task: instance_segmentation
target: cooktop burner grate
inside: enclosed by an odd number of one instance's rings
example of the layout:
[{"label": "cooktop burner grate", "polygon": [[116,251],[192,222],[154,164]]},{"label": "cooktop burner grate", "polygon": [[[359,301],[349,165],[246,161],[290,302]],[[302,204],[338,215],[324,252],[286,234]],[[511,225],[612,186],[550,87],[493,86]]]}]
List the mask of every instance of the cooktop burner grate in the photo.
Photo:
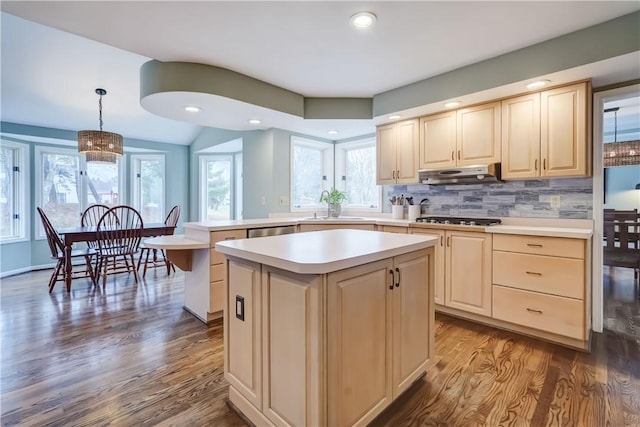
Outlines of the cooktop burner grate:
[{"label": "cooktop burner grate", "polygon": [[422,223],[443,224],[466,225],[487,226],[500,224],[502,220],[495,218],[482,218],[460,217],[448,217],[430,216],[425,217],[417,217],[416,222]]}]

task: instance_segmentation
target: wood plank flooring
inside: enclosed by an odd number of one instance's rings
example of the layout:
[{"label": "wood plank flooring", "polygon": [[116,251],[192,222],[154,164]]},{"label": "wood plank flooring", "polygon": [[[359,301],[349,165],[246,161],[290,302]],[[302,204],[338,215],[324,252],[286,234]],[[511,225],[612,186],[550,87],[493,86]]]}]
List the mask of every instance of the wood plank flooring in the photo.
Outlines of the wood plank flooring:
[{"label": "wood plank flooring", "polygon": [[[68,296],[59,283],[51,295],[47,293],[48,270],[2,279],[0,286],[0,351],[1,425],[6,426],[136,426],[140,425],[185,426],[245,426],[245,422],[226,406],[227,384],[223,377],[222,326],[220,322],[207,327],[182,309],[184,276],[180,271],[168,279],[160,270],[148,272],[145,281],[136,286],[131,276],[110,277],[105,292],[86,281],[76,279]],[[380,426],[640,426],[640,348],[637,340],[613,331],[595,335],[593,350],[588,354],[438,314],[436,318],[436,355],[426,376],[371,424]]]}]

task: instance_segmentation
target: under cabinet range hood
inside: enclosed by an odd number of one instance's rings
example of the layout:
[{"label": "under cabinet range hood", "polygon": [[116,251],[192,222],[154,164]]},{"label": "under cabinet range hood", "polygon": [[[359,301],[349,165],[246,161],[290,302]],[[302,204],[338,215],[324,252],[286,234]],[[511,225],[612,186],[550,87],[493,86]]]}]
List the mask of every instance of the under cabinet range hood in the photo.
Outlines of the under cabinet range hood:
[{"label": "under cabinet range hood", "polygon": [[495,182],[500,181],[500,163],[492,163],[494,164],[466,166],[446,169],[426,169],[418,171],[419,179],[420,183],[436,185],[439,184],[467,184],[472,183]]}]

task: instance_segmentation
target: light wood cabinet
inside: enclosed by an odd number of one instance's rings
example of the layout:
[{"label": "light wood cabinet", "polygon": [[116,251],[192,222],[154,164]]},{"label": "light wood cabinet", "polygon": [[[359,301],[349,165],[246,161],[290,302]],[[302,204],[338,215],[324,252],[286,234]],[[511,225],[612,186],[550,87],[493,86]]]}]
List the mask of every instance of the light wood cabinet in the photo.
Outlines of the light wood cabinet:
[{"label": "light wood cabinet", "polygon": [[388,232],[395,233],[403,234],[407,234],[408,230],[408,227],[401,226],[397,226],[381,225],[383,226],[378,226],[378,231]]},{"label": "light wood cabinet", "polygon": [[215,317],[221,317],[220,313],[224,307],[223,291],[224,267],[224,256],[214,249],[215,243],[219,241],[246,238],[246,229],[240,229],[238,230],[233,230],[215,231],[210,233],[210,243],[211,247],[210,251],[209,292],[209,307],[208,312],[214,314]]},{"label": "light wood cabinet", "polygon": [[371,231],[375,230],[376,224],[337,224],[333,223],[338,220],[326,220],[331,223],[320,224],[316,223],[312,224],[300,224],[298,230],[300,232],[319,231],[337,229],[350,229],[371,230]]},{"label": "light wood cabinet", "polygon": [[590,293],[590,278],[587,264],[588,248],[588,240],[565,238],[518,235],[504,235],[496,234],[494,238],[493,269],[493,318],[531,329],[530,334],[537,335],[536,331],[546,334],[550,333],[556,335],[545,338],[567,343],[560,337],[566,337],[574,341],[567,342],[574,346],[587,343],[589,337],[590,321],[589,297]]},{"label": "light wood cabinet", "polygon": [[485,164],[490,163],[500,162],[501,158],[501,136],[500,129],[501,117],[500,102],[495,102],[457,110],[457,134],[456,138],[457,144],[457,153],[456,157],[458,166]]},{"label": "light wood cabinet", "polygon": [[433,323],[433,310],[430,306],[429,288],[424,286],[425,278],[430,275],[429,260],[425,251],[419,251],[328,275],[328,311],[334,314],[328,318],[328,402],[329,414],[328,425],[366,425],[419,377],[426,369],[426,364],[433,349],[433,344],[429,338]]},{"label": "light wood cabinet", "polygon": [[491,316],[491,278],[492,256],[492,238],[491,234],[480,232],[412,228],[410,233],[429,235],[439,237],[435,247],[435,271],[434,300],[437,306],[444,306],[471,313],[487,316]]},{"label": "light wood cabinet", "polygon": [[417,183],[419,130],[419,121],[414,119],[377,127],[376,153],[377,171],[377,185],[383,185],[406,184]]},{"label": "light wood cabinet", "polygon": [[491,299],[492,235],[484,233],[459,231],[446,231],[446,266],[445,305],[452,308],[486,316],[491,316]]},{"label": "light wood cabinet", "polygon": [[456,166],[456,154],[457,150],[456,133],[456,110],[448,112],[420,118],[420,156],[419,169],[435,169]]},{"label": "light wood cabinet", "polygon": [[420,118],[420,169],[434,169],[458,166],[474,165],[501,162],[501,139],[500,128],[501,118],[499,101]]},{"label": "light wood cabinet", "polygon": [[508,99],[502,101],[502,179],[514,179],[544,177],[587,176],[591,174],[590,147],[590,98],[591,90],[589,81],[561,87]]}]

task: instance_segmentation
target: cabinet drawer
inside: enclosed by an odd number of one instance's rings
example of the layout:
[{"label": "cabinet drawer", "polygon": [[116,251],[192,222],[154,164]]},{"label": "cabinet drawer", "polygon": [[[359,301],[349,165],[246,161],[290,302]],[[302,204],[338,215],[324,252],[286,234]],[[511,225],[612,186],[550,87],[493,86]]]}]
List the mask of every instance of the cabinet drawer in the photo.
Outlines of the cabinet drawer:
[{"label": "cabinet drawer", "polygon": [[246,238],[248,232],[244,229],[236,229],[238,230],[233,230],[215,231],[210,233],[210,242],[212,249],[216,242],[226,240],[241,239]]},{"label": "cabinet drawer", "polygon": [[513,289],[500,286],[493,286],[493,317],[500,320],[581,340],[585,339],[585,311],[583,301],[522,290]]},{"label": "cabinet drawer", "polygon": [[210,266],[210,275],[209,279],[211,282],[216,281],[222,281],[224,278],[224,264],[216,264]]},{"label": "cabinet drawer", "polygon": [[210,283],[210,301],[209,312],[213,313],[221,311],[224,309],[224,296],[223,294],[224,290],[223,281],[215,281]]},{"label": "cabinet drawer", "polygon": [[585,275],[584,260],[505,252],[493,251],[493,283],[499,285],[579,299],[584,299]]},{"label": "cabinet drawer", "polygon": [[493,241],[493,249],[497,251],[517,252],[540,255],[558,256],[562,257],[584,259],[585,257],[585,241],[580,239],[519,235],[494,234]]}]

